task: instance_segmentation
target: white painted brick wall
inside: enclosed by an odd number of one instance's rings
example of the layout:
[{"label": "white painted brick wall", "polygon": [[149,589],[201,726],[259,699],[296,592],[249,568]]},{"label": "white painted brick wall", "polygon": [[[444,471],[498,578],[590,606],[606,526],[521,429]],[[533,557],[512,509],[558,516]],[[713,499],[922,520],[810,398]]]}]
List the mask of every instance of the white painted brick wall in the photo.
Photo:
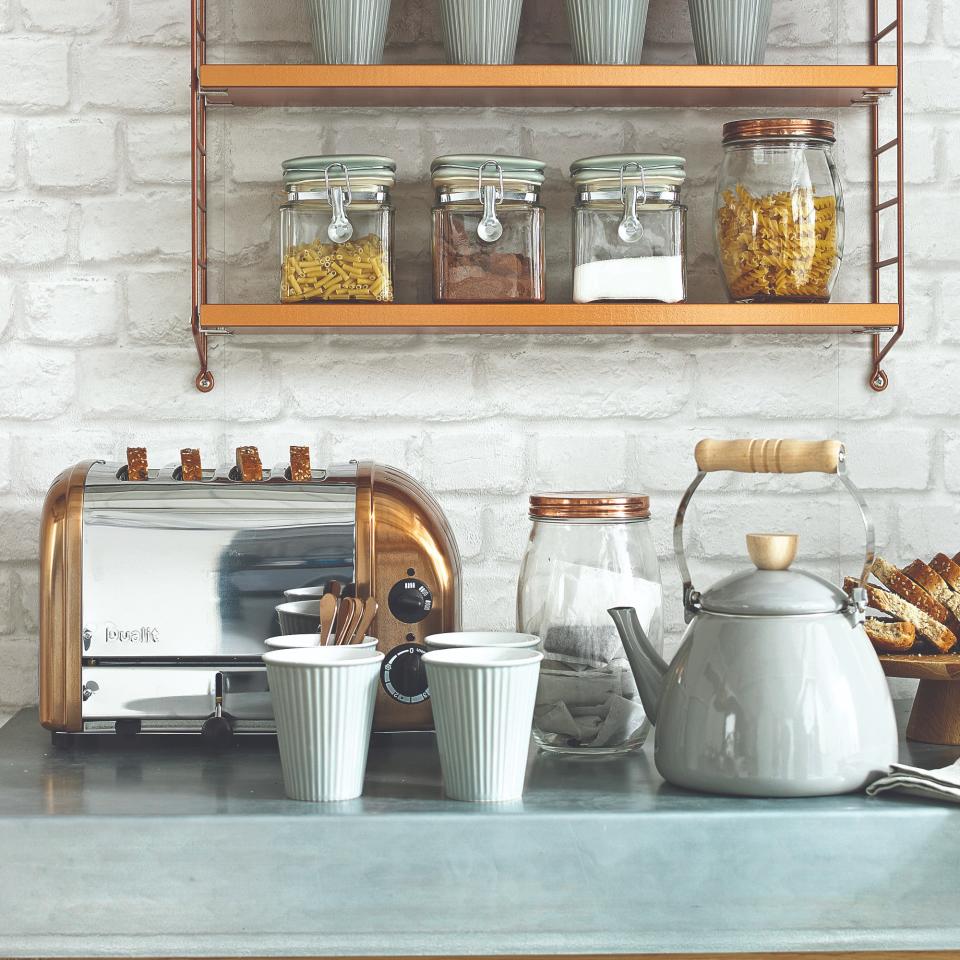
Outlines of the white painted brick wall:
[{"label": "white painted brick wall", "polygon": [[[533,487],[609,487],[650,492],[674,639],[681,623],[669,528],[680,492],[692,473],[692,445],[703,435],[840,436],[849,444],[853,476],[869,492],[882,550],[898,562],[960,547],[960,434],[954,372],[960,356],[956,198],[960,177],[960,5],[952,0],[909,0],[907,29],[908,333],[889,361],[892,387],[881,397],[866,389],[867,339],[805,336],[345,337],[236,339],[213,344],[212,363],[219,386],[209,397],[194,392],[195,356],[189,336],[189,55],[186,0],[0,0],[0,517],[0,714],[35,699],[38,517],[44,490],[61,467],[92,454],[118,458],[129,441],[146,444],[154,462],[170,461],[183,444],[200,445],[208,462],[228,459],[231,446],[256,442],[270,463],[292,442],[310,442],[318,461],[372,456],[407,469],[436,491],[451,517],[464,555],[466,625],[502,627],[512,622],[516,571],[528,532],[525,497]],[[278,164],[289,155],[327,151],[387,153],[399,159],[398,290],[406,301],[430,297],[428,163],[438,153],[474,150],[528,153],[546,160],[550,300],[569,298],[569,162],[582,155],[623,149],[680,152],[687,156],[691,286],[697,299],[723,299],[711,246],[711,195],[720,158],[719,127],[735,112],[695,110],[211,111],[211,250],[220,258],[211,290],[230,299],[273,297]],[[792,478],[782,483],[717,477],[705,489],[690,536],[695,572],[705,583],[741,563],[741,530],[767,525],[799,528],[805,564],[831,576],[853,567],[860,541],[853,508],[819,478]],[[770,63],[863,62],[867,0],[775,0]],[[302,0],[210,0],[212,60],[297,61],[310,56]],[[868,291],[867,167],[864,114],[828,113],[841,124],[838,155],[848,191],[848,255],[840,286],[841,299],[863,299]],[[394,0],[388,61],[439,62],[442,58],[432,0]],[[650,62],[694,62],[685,0],[652,0],[645,57]],[[565,61],[567,36],[557,0],[527,0],[519,60]]]}]

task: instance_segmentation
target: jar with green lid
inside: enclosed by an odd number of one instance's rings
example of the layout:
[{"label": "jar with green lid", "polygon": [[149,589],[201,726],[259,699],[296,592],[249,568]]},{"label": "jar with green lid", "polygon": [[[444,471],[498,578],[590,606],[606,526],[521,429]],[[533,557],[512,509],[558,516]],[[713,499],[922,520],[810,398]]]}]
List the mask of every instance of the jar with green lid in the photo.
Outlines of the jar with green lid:
[{"label": "jar with green lid", "polygon": [[544,163],[525,158],[473,155],[439,157],[431,166],[432,182],[437,194],[433,211],[433,261],[434,301],[439,302],[543,302],[545,298],[544,213],[540,200]]},{"label": "jar with green lid", "polygon": [[389,193],[395,181],[396,163],[388,157],[358,156],[299,157],[282,163],[286,202],[280,207],[280,303],[327,302],[393,302],[393,244],[394,216]]},{"label": "jar with green lid", "polygon": [[586,158],[572,163],[571,174],[576,190],[574,210],[574,303],[586,303],[604,300],[678,303],[686,299],[686,207],[680,203],[680,191],[685,178],[685,158],[665,155],[615,155]]}]

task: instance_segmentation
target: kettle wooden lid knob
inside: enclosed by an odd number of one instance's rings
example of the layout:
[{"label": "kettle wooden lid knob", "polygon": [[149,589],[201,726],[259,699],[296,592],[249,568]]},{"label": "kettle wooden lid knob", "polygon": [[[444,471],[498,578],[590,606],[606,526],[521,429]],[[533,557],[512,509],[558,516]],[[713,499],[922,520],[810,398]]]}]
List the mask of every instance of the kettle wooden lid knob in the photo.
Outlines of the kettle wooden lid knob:
[{"label": "kettle wooden lid knob", "polygon": [[795,558],[797,550],[798,540],[798,534],[747,534],[746,539],[749,556],[757,568],[761,570],[787,570]]}]

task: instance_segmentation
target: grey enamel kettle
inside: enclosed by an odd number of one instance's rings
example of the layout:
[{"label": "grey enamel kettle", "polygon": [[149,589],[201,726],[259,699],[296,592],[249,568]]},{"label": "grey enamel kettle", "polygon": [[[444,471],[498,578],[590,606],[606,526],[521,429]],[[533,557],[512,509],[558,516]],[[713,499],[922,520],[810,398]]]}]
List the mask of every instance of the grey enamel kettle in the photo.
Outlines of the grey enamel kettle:
[{"label": "grey enamel kettle", "polygon": [[[837,441],[738,440],[703,441],[696,448],[697,475],[678,506],[673,541],[683,582],[687,630],[674,660],[668,665],[646,639],[633,608],[615,608],[609,611],[618,629],[648,717],[655,725],[655,764],[663,777],[676,785],[711,792],[760,796],[813,796],[860,790],[897,760],[898,736],[886,679],[863,627],[865,596],[862,586],[873,560],[873,525],[861,494],[846,475],[844,447]],[[750,473],[835,473],[860,506],[866,530],[866,555],[861,585],[851,600],[839,587],[814,574],[788,568],[793,559],[789,539],[755,535],[750,545],[757,567],[728,576],[701,594],[693,588],[683,548],[683,519],[694,492],[710,472],[723,470]]]}]

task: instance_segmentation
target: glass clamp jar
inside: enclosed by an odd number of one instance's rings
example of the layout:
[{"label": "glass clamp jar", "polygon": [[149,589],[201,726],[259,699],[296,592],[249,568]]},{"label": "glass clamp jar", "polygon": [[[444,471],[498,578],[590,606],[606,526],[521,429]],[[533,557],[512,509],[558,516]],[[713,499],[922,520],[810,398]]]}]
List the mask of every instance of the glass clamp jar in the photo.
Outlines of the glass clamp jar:
[{"label": "glass clamp jar", "polygon": [[658,559],[649,528],[649,498],[643,495],[559,493],[530,496],[531,532],[519,575],[517,606],[517,629],[541,637],[543,656],[533,724],[534,739],[543,750],[596,757],[624,753],[642,745],[650,729],[625,652],[608,609],[617,606],[633,606],[653,646],[662,651],[662,592]]},{"label": "glass clamp jar", "polygon": [[680,203],[680,190],[685,178],[685,158],[662,155],[616,155],[586,158],[571,164],[571,175],[577,192],[574,209],[574,260],[573,299],[577,304],[606,300],[676,303],[686,299],[686,207]]},{"label": "glass clamp jar", "polygon": [[392,302],[394,297],[393,248],[394,217],[389,194],[395,180],[396,162],[384,156],[321,156],[290,159],[282,164],[287,200],[280,208],[280,303],[327,302]]},{"label": "glass clamp jar", "polygon": [[733,302],[777,302],[828,303],[842,262],[844,238],[844,212],[842,187],[833,161],[834,123],[816,119],[746,119],[723,125],[724,160],[718,178],[715,205],[715,234],[717,251],[729,297]]},{"label": "glass clamp jar", "polygon": [[433,277],[435,302],[543,302],[545,298],[544,235],[544,212],[540,202],[540,192],[544,177],[544,163],[524,158],[463,155],[437,158],[431,166],[432,183],[437,195],[433,212]]}]

